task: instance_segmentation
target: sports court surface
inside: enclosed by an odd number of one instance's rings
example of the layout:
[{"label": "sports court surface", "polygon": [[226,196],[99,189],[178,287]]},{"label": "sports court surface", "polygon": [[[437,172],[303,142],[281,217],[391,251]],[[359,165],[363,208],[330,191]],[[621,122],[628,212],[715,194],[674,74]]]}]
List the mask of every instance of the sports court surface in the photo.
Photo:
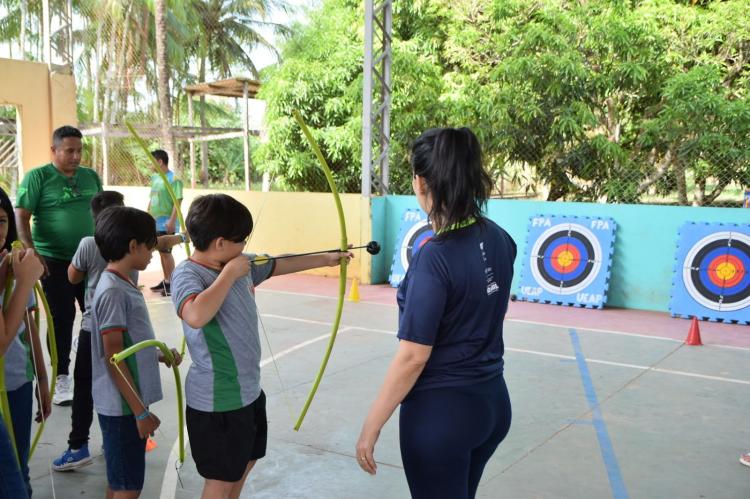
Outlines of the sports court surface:
[{"label": "sports court surface", "polygon": [[[690,322],[658,313],[617,310],[591,310],[512,302],[505,325],[505,372],[514,412],[511,430],[485,470],[478,498],[750,498],[750,470],[738,463],[739,454],[750,447],[750,330],[745,326],[701,322],[702,348],[683,345]],[[335,308],[337,280],[310,276],[272,278],[257,289],[258,308],[277,363],[273,363],[264,337],[263,386],[268,396],[269,444],[267,455],[252,472],[242,495],[248,498],[409,498],[398,449],[397,416],[385,427],[376,450],[379,472],[374,478],[361,471],[352,456],[360,426],[396,348],[397,311],[394,290],[386,286],[360,286],[360,303],[346,302],[339,335],[325,376],[300,432],[291,429],[323,356]],[[174,382],[170,372],[162,370],[164,400],[152,407],[163,423],[155,438],[159,446],[148,454],[144,498],[198,498],[201,482],[187,448],[187,458],[179,473],[175,468],[177,429]],[[48,462],[65,449],[71,409],[55,407],[31,465],[35,498],[53,497]],[[102,497],[107,484],[98,423],[94,423],[90,446],[95,462],[79,471],[53,474],[56,498]],[[182,330],[170,301],[145,290],[157,337],[170,345],[178,346]],[[140,281],[147,286],[159,280],[157,273],[145,272]],[[183,376],[190,362],[183,362]]]}]

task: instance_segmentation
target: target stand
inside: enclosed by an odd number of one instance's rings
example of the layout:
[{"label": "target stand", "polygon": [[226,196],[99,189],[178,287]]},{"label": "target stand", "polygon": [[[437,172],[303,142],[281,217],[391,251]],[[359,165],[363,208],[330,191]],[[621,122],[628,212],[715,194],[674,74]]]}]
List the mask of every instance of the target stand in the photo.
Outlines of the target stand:
[{"label": "target stand", "polygon": [[394,252],[389,282],[392,287],[398,287],[405,275],[413,256],[420,250],[425,243],[434,237],[434,232],[428,221],[427,215],[422,210],[416,209],[406,209],[402,217],[402,221]]},{"label": "target stand", "polygon": [[750,324],[750,225],[689,222],[680,228],[670,306],[671,316],[687,318],[695,317],[714,322],[724,322]]},{"label": "target stand", "polygon": [[517,300],[571,306],[602,309],[606,302],[611,265],[611,259],[614,247],[616,224],[612,218],[537,215],[530,218],[523,266]]}]

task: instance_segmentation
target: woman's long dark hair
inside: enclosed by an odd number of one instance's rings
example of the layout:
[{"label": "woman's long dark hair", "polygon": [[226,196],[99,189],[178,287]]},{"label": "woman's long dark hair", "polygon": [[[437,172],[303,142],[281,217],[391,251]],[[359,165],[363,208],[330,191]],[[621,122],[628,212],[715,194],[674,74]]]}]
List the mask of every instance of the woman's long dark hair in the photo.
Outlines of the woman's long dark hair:
[{"label": "woman's long dark hair", "polygon": [[4,190],[0,187],[0,207],[6,212],[8,219],[8,230],[4,245],[0,249],[0,250],[5,249],[10,251],[12,242],[17,239],[17,231],[13,207],[11,202],[8,196]]},{"label": "woman's long dark hair", "polygon": [[492,186],[491,178],[482,165],[482,156],[481,147],[477,138],[469,128],[439,128],[426,130],[412,145],[411,156],[411,163],[413,174],[424,178],[432,198],[432,206],[429,216],[437,232],[472,217],[481,221],[481,212],[489,196]]}]

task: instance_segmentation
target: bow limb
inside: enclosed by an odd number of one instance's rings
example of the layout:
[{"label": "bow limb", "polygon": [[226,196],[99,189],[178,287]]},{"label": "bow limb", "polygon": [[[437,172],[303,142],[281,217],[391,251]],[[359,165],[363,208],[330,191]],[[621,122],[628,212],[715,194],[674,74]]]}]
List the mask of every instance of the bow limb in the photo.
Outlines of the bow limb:
[{"label": "bow limb", "polygon": [[[299,430],[320,384],[336,339],[342,313],[346,289],[347,267],[348,260],[342,257],[340,263],[338,304],[330,338],[318,372],[302,410],[294,427],[295,431]],[[318,160],[320,166],[324,173],[334,199],[338,215],[341,238],[340,250],[344,252],[348,250],[348,243],[344,213],[338,190],[336,187],[332,172],[321,152],[319,147],[298,110],[293,110],[293,115],[302,130]]]},{"label": "bow limb", "polygon": [[[166,190],[172,201],[175,208],[180,226],[184,230],[186,230],[185,222],[179,201],[176,196],[166,176],[157,162],[150,152],[148,145],[129,122],[124,122],[132,136],[150,161],[154,170],[161,178],[164,184]],[[180,352],[181,357],[185,355],[186,345],[186,340],[183,334]],[[190,246],[187,239],[184,244],[187,257],[191,256]]]},{"label": "bow limb", "polygon": [[184,432],[183,407],[183,394],[180,373],[173,354],[166,344],[160,341],[154,339],[140,342],[133,345],[112,356],[109,361],[115,365],[141,350],[150,347],[155,347],[159,349],[164,357],[169,361],[174,375],[177,398],[179,449],[179,462],[183,463],[185,459]]},{"label": "bow limb", "polygon": [[[5,366],[4,355],[0,355],[0,411],[10,438],[16,460],[20,464],[20,460],[15,441],[15,436],[10,409],[5,378]],[[7,310],[8,305],[13,287],[13,280],[12,269],[9,264],[6,280],[4,284],[3,307],[3,311]]]},{"label": "bow limb", "polygon": [[[58,357],[56,341],[56,337],[51,310],[41,284],[38,281],[34,286],[34,290],[37,300],[44,307],[47,326],[47,334],[52,372],[50,380],[49,395],[51,399],[55,392],[58,369]],[[31,459],[40,438],[44,430],[47,418],[43,418],[32,441],[29,453],[29,460]],[[37,323],[37,331],[39,331],[38,326],[38,314],[34,318]]]}]

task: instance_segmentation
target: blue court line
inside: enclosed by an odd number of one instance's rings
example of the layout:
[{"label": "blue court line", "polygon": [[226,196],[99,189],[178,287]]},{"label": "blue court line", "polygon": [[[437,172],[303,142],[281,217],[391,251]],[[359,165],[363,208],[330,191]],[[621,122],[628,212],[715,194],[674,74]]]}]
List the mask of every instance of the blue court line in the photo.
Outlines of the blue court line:
[{"label": "blue court line", "polygon": [[613,446],[604,421],[588,367],[582,351],[577,333],[574,329],[570,329],[569,333],[583,385],[587,401],[592,414],[592,421],[598,437],[602,458],[606,468],[613,498],[618,499],[627,499],[629,496],[623,480]]}]

